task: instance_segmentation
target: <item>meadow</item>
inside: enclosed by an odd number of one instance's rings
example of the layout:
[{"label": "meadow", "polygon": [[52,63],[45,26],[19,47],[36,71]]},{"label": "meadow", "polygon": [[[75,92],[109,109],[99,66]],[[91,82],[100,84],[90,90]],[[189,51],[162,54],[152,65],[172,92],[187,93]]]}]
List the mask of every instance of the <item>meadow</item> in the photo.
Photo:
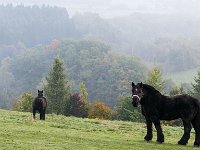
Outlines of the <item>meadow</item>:
[{"label": "meadow", "polygon": [[200,68],[194,68],[196,69],[192,69],[185,71],[178,72],[176,73],[172,73],[164,75],[165,80],[166,79],[170,79],[175,83],[179,85],[181,85],[183,83],[194,83],[194,77],[197,76],[197,73],[200,69]]},{"label": "meadow", "polygon": [[0,149],[3,150],[71,150],[118,150],[116,149],[125,150],[139,150],[143,149],[154,150],[172,150],[180,149],[184,150],[199,149],[193,147],[194,137],[194,130],[192,130],[191,137],[187,146],[181,146],[176,143],[181,137],[183,132],[183,128],[179,127],[163,126],[164,133],[165,137],[165,144],[160,144],[156,143],[156,134],[154,128],[154,136],[153,141],[149,142],[145,142],[143,138],[146,132],[146,128],[144,123],[140,123],[119,121],[111,121],[95,119],[85,119],[73,117],[58,116],[54,114],[48,114],[46,120],[47,121],[40,121],[37,114],[37,120],[33,121],[30,113],[19,112],[4,110],[0,110]]}]

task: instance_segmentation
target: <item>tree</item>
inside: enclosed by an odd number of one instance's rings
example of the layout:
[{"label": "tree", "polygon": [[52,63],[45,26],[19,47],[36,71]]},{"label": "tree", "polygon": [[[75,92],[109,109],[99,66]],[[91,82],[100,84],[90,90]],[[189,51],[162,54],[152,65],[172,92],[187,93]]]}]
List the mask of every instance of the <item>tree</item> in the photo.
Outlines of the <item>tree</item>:
[{"label": "tree", "polygon": [[21,90],[21,88],[19,87],[17,87],[17,83],[15,79],[13,74],[9,71],[9,59],[4,59],[0,61],[1,62],[0,67],[0,90],[1,88],[0,97],[0,107],[3,108],[11,108],[13,104],[12,101],[14,99],[16,99],[16,97],[19,93]]},{"label": "tree", "polygon": [[58,57],[57,56],[54,60],[52,69],[51,69],[46,78],[47,82],[47,85],[45,85],[44,89],[48,102],[48,106],[47,108],[49,112],[59,114],[64,114],[65,106],[66,108],[67,100],[69,99],[69,95],[70,89],[68,85],[68,80],[67,82],[65,71],[63,65],[63,61]]},{"label": "tree", "polygon": [[164,87],[164,82],[162,78],[162,74],[160,70],[155,66],[149,71],[147,78],[147,84],[151,85],[152,86],[159,91],[163,91]]},{"label": "tree", "polygon": [[200,99],[200,71],[198,71],[197,74],[198,75],[194,77],[194,79],[195,83],[192,83],[192,91],[190,93],[195,97],[198,99]]},{"label": "tree", "polygon": [[118,102],[117,105],[112,114],[112,118],[114,119],[128,121],[142,121],[143,119],[143,117],[141,113],[140,107],[136,108],[133,107],[131,103],[131,98],[129,97],[121,96],[118,98]]},{"label": "tree", "polygon": [[82,81],[80,84],[80,94],[79,92],[80,99],[83,104],[82,103],[83,107],[82,105],[83,109],[83,113],[85,114],[85,117],[88,116],[89,103],[88,98],[88,91],[84,83]]},{"label": "tree", "polygon": [[80,84],[80,93],[76,93],[70,96],[70,98],[65,111],[65,115],[70,116],[70,115],[78,117],[88,117],[89,102],[88,101],[88,92],[86,87],[84,83],[82,81]]},{"label": "tree", "polygon": [[172,96],[178,94],[183,94],[184,93],[183,88],[184,87],[175,86],[171,88],[173,89],[170,91],[170,95]]},{"label": "tree", "polygon": [[102,102],[98,100],[96,100],[96,101],[91,104],[93,105],[91,105],[88,113],[88,117],[91,118],[107,119],[110,119],[111,115],[111,110],[107,105]]},{"label": "tree", "polygon": [[85,102],[81,100],[80,94],[78,93],[74,93],[76,94],[72,94],[70,97],[69,101],[65,110],[65,115],[70,116],[83,117],[87,117],[88,115],[88,111],[89,110],[85,109]]},{"label": "tree", "polygon": [[34,98],[31,92],[27,92],[27,93],[22,94],[17,100],[15,104],[14,105],[13,110],[25,112],[31,112],[32,108],[32,103],[34,99]]}]

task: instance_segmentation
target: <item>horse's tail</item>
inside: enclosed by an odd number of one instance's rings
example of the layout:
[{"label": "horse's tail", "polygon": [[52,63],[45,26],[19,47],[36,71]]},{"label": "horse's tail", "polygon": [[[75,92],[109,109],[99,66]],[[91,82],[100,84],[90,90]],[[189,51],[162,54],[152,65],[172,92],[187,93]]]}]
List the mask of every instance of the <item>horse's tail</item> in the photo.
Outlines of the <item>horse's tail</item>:
[{"label": "horse's tail", "polygon": [[198,108],[197,106],[197,112],[193,120],[192,119],[192,124],[194,128],[195,132],[195,140],[194,145],[199,146],[200,144],[200,103],[198,100],[198,106],[197,104]]},{"label": "horse's tail", "polygon": [[[197,111],[195,116],[193,120],[193,122],[192,122],[193,126],[195,126],[196,123],[196,126],[198,126],[200,128],[200,102],[199,101],[197,102]],[[194,127],[194,128],[196,128]],[[194,123],[193,122],[194,122]]]},{"label": "horse's tail", "polygon": [[43,97],[43,106],[46,110],[47,105],[47,101],[45,97]]}]

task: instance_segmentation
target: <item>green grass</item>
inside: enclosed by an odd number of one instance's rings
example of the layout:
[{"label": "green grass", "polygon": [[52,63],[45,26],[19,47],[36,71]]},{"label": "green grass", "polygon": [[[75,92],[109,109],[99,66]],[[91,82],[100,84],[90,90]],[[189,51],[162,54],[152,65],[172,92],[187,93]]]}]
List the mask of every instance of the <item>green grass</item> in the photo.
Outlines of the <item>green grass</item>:
[{"label": "green grass", "polygon": [[165,75],[164,76],[165,79],[170,79],[177,84],[181,85],[179,84],[184,83],[193,83],[194,81],[194,77],[197,76],[197,72],[200,68],[196,68],[194,69],[193,69],[185,71],[174,73],[169,74]]},{"label": "green grass", "polygon": [[177,145],[177,141],[181,138],[183,130],[182,127],[174,127],[164,126],[163,128],[165,136],[165,144],[158,144],[155,142],[156,138],[156,134],[154,130],[154,137],[152,142],[145,142],[143,138],[146,132],[145,124],[141,123],[128,122],[118,121],[107,121],[95,119],[84,119],[72,117],[59,116],[55,115],[47,115],[46,121],[41,121],[37,119],[36,121],[32,121],[31,117],[31,113],[26,113],[11,111],[4,110],[0,110],[0,149],[3,150],[69,150],[67,149],[76,150],[120,150],[138,150],[142,149],[155,150],[172,150],[181,149],[185,150],[198,149],[193,147],[194,137],[194,132],[192,129],[191,138],[187,146],[183,146]]}]

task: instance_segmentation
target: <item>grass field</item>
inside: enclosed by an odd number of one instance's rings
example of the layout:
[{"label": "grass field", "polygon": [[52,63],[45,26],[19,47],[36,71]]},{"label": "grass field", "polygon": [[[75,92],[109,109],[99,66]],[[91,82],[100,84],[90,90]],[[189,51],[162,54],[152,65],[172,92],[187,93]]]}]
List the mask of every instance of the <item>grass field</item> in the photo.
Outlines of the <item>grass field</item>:
[{"label": "grass field", "polygon": [[154,137],[152,142],[145,142],[143,138],[146,132],[145,124],[141,123],[126,122],[120,121],[108,121],[93,119],[82,119],[73,117],[69,117],[53,115],[47,115],[46,121],[41,121],[37,120],[32,122],[30,113],[26,113],[3,110],[0,110],[0,149],[3,150],[69,150],[67,149],[74,150],[118,150],[138,150],[142,149],[153,150],[169,150],[184,149],[182,150],[200,149],[192,147],[194,140],[194,132],[192,129],[191,138],[187,146],[183,146],[177,145],[177,141],[181,138],[183,132],[182,127],[174,127],[164,126],[165,142],[164,144],[159,144],[155,142],[156,138],[154,130]]}]

